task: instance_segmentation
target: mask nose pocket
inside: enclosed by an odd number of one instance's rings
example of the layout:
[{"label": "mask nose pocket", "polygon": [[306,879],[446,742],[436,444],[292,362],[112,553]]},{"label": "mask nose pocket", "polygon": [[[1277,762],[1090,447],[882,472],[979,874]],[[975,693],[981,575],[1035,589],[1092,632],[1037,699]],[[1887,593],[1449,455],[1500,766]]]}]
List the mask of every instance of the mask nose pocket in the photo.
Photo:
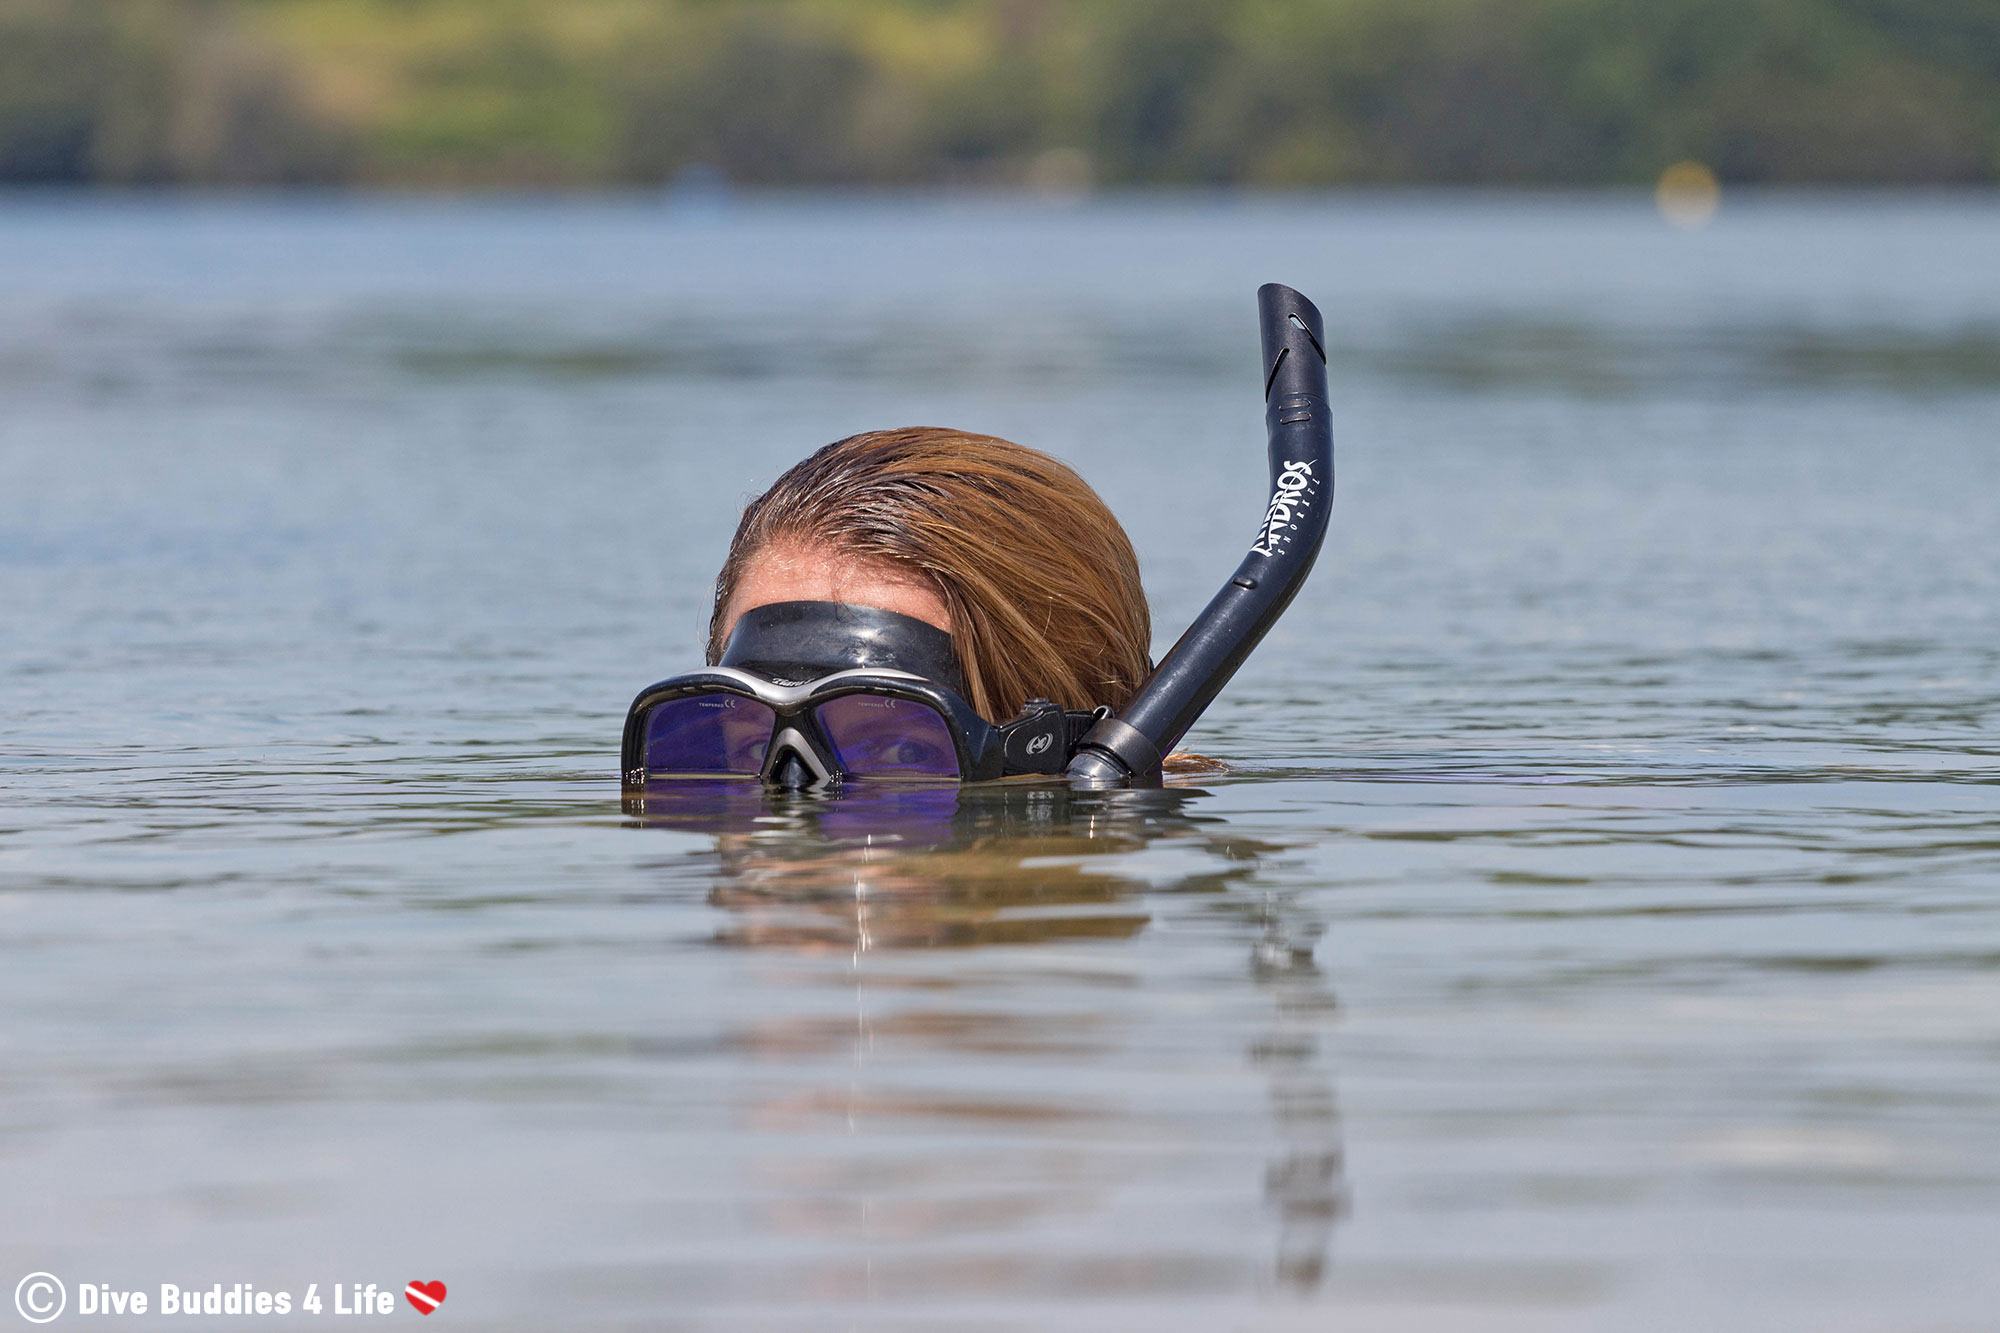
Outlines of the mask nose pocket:
[{"label": "mask nose pocket", "polygon": [[763,774],[766,784],[780,789],[793,791],[817,789],[831,784],[833,775],[820,760],[802,734],[794,728],[787,727],[780,730],[772,739]]}]

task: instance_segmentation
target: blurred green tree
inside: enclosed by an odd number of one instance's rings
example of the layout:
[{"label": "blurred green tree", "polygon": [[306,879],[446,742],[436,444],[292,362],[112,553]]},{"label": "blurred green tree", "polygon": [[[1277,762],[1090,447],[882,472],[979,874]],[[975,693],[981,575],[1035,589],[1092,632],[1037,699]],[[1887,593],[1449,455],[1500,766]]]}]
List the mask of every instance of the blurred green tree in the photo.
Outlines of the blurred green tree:
[{"label": "blurred green tree", "polygon": [[702,171],[751,185],[960,182],[1070,189],[1083,182],[1309,187],[1350,182],[1645,183],[1673,160],[1700,159],[1733,181],[1989,183],[2000,177],[2000,2],[1984,0],[942,0],[0,0],[0,182],[652,185]]}]

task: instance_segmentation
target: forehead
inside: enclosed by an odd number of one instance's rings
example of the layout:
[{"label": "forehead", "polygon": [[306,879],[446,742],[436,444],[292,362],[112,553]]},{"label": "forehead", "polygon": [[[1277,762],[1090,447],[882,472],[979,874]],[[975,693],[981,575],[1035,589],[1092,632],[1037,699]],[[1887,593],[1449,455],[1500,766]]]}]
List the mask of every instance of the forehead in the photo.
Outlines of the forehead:
[{"label": "forehead", "polygon": [[721,631],[725,639],[743,612],[760,606],[789,601],[825,601],[880,608],[918,619],[950,632],[950,614],[937,591],[913,572],[889,562],[855,556],[811,543],[783,540],[755,553],[746,563],[725,615]]}]

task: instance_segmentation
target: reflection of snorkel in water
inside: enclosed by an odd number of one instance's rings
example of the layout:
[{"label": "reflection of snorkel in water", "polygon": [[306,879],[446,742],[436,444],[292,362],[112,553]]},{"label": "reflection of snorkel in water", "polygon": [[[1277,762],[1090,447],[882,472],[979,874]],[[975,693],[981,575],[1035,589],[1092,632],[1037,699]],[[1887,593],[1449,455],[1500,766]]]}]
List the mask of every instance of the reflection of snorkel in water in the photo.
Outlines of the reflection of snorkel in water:
[{"label": "reflection of snorkel in water", "polygon": [[1334,478],[1320,313],[1295,291],[1272,283],[1259,291],[1272,496],[1249,555],[1156,671],[1146,659],[1148,620],[1129,541],[1095,495],[1061,463],[1004,441],[935,430],[881,432],[837,442],[792,470],[747,511],[719,581],[708,668],[665,679],[641,692],[628,713],[620,763],[628,790],[671,779],[741,777],[796,790],[857,778],[977,782],[1012,776],[1059,776],[1085,787],[1157,784],[1164,754],[1184,735],[1284,610],[1310,570],[1324,537]]}]

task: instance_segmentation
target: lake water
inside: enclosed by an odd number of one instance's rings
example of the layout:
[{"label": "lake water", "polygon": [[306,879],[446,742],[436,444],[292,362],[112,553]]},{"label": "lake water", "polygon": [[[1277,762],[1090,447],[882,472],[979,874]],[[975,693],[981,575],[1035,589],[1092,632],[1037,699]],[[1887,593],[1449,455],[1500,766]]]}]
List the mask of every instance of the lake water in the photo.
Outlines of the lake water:
[{"label": "lake water", "polygon": [[[1709,228],[1672,230],[1642,197],[1438,195],[1027,204],[966,197],[447,202],[0,197],[0,1279],[51,1271],[113,1288],[448,1283],[440,1320],[489,1329],[1975,1329],[2000,1315],[2000,198],[1732,196]],[[1129,524],[1166,644],[1233,568],[1261,513],[1264,482],[1254,287],[1272,279],[1301,288],[1327,313],[1341,475],[1331,534],[1313,583],[1189,741],[1233,771],[1159,793],[965,792],[619,802],[618,727],[637,688],[697,660],[708,584],[744,500],[812,447],[861,428],[934,422],[1006,435],[1070,459]]]}]

